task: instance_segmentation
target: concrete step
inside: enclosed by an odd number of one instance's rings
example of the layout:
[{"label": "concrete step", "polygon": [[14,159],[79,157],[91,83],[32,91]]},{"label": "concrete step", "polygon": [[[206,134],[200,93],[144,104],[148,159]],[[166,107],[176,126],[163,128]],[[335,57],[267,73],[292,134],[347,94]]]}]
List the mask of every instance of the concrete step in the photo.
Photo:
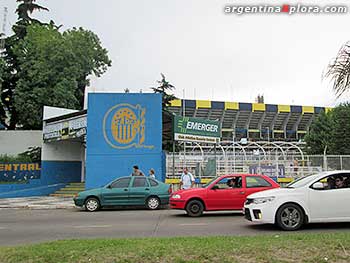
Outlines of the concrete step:
[{"label": "concrete step", "polygon": [[85,190],[85,183],[83,182],[77,182],[73,183],[70,183],[64,187],[52,194],[50,194],[50,196],[61,197],[74,197],[76,194]]},{"label": "concrete step", "polygon": [[70,190],[67,191],[63,189],[56,191],[55,194],[69,194],[74,195],[78,193],[78,191],[68,191]]},{"label": "concrete step", "polygon": [[81,186],[85,187],[85,183],[83,182],[72,182],[74,183],[70,183],[67,185],[76,186]]},{"label": "concrete step", "polygon": [[63,190],[74,191],[80,192],[85,190],[85,188],[79,187],[73,187],[67,186],[59,190]]},{"label": "concrete step", "polygon": [[50,194],[50,196],[57,197],[72,197],[72,198],[76,195],[74,194],[59,194],[53,193],[55,194]]}]

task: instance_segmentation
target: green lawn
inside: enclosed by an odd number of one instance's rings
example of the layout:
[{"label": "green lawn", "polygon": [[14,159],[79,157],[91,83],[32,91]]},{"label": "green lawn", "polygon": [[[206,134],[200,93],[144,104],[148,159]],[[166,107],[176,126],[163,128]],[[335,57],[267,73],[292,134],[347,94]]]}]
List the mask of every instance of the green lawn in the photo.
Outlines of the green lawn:
[{"label": "green lawn", "polygon": [[33,245],[0,248],[0,263],[15,262],[120,262],[219,262],[326,262],[350,262],[350,234],[341,233],[327,234],[299,234],[246,237],[202,237],[168,238],[108,239],[86,240],[73,240],[59,241]]}]

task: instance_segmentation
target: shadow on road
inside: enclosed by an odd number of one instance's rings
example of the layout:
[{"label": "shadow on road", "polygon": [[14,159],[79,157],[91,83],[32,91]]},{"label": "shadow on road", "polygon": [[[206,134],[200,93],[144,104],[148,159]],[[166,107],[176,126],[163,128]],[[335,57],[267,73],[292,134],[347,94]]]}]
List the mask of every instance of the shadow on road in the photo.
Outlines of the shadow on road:
[{"label": "shadow on road", "polygon": [[[153,211],[151,210],[147,209],[145,206],[129,206],[131,207],[125,206],[117,206],[115,207],[107,207],[99,210],[98,212],[103,212],[128,211]],[[75,211],[78,212],[87,212],[85,209],[81,208],[76,208]],[[152,210],[154,211],[158,211],[167,210],[169,209],[166,207],[161,207],[161,208],[157,210]]]},{"label": "shadow on road", "polygon": [[[212,212],[208,213],[204,213],[201,217],[198,218],[215,217],[243,217],[242,213],[224,212]],[[187,212],[182,212],[184,213],[175,214],[170,216],[178,217],[195,218],[197,217],[190,217],[185,213]]]},{"label": "shadow on road", "polygon": [[326,231],[343,230],[350,231],[350,223],[311,223],[313,224],[308,224],[302,227],[300,230],[296,231],[284,231],[280,229],[276,226],[272,224],[251,224],[247,225],[247,228],[257,231],[268,232],[290,233],[299,233],[305,231],[310,232],[314,231],[318,232],[322,231]]}]

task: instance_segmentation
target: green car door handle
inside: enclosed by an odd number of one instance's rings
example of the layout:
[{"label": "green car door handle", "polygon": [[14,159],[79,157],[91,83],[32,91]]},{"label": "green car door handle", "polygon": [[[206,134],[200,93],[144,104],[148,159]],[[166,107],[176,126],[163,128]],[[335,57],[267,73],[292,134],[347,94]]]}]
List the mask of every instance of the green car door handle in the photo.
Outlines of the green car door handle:
[{"label": "green car door handle", "polygon": [[128,191],[128,189],[124,189],[124,191]]},{"label": "green car door handle", "polygon": [[145,188],[145,190],[151,190],[149,188]]}]

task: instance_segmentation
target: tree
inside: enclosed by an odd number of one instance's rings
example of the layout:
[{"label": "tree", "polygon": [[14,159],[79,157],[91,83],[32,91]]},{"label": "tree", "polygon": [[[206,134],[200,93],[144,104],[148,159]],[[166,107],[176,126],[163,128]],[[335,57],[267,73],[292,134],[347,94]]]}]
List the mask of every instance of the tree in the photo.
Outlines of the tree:
[{"label": "tree", "polygon": [[345,103],[338,106],[333,110],[331,115],[332,123],[332,136],[330,146],[330,154],[339,154],[346,155],[350,154],[350,146],[349,148],[350,142],[350,103]]},{"label": "tree", "polygon": [[14,32],[14,35],[4,38],[4,35],[1,40],[5,42],[1,56],[6,65],[1,73],[0,105],[0,123],[9,129],[15,129],[18,122],[18,115],[14,103],[14,95],[17,84],[19,71],[19,65],[18,60],[13,51],[13,48],[17,42],[23,39],[27,33],[27,26],[37,23],[44,24],[39,21],[30,17],[30,14],[37,10],[39,11],[43,10],[48,11],[48,9],[42,6],[35,4],[36,0],[17,0],[19,4],[16,10],[18,16],[18,20],[12,28]]},{"label": "tree", "polygon": [[177,99],[177,97],[173,94],[168,94],[176,88],[166,80],[164,74],[161,73],[162,80],[156,82],[160,85],[158,87],[154,87],[150,88],[155,92],[153,93],[158,93],[162,94],[162,105],[163,109],[166,109],[172,103],[169,103],[173,100]]},{"label": "tree", "polygon": [[305,135],[305,140],[307,144],[307,150],[309,154],[323,154],[325,149],[327,149],[326,154],[335,154],[339,155],[350,154],[350,148],[347,146],[350,145],[350,104],[346,103],[347,104],[342,104],[336,107],[331,111],[327,113],[321,113],[318,117],[313,123],[310,127],[309,132]]},{"label": "tree", "polygon": [[2,56],[5,66],[2,71],[0,59],[0,89],[1,93],[0,106],[0,122],[8,129],[14,129],[19,126],[26,129],[41,129],[42,108],[44,105],[77,109],[83,109],[85,88],[89,84],[89,77],[92,73],[99,78],[111,65],[111,61],[108,57],[107,50],[103,48],[97,35],[90,31],[79,28],[73,28],[62,33],[52,20],[48,23],[43,23],[29,16],[34,10],[49,10],[34,3],[36,0],[18,0],[20,3],[16,11],[18,15],[18,21],[13,27],[14,35],[5,38],[5,48]]},{"label": "tree", "polygon": [[348,91],[350,87],[350,42],[348,42],[342,46],[339,51],[335,59],[329,63],[325,76],[325,78],[330,78],[333,83],[333,89],[337,96],[341,96],[344,92]]},{"label": "tree", "polygon": [[17,84],[15,92],[14,101],[15,108],[18,113],[18,123],[22,125],[24,129],[41,129],[42,109],[44,105],[77,109],[83,109],[84,93],[85,88],[89,83],[88,76],[92,74],[99,76],[105,72],[107,68],[111,63],[107,55],[107,50],[103,49],[97,36],[90,31],[83,30],[82,28],[69,30],[61,34],[57,28],[51,25],[43,25],[35,24],[27,27],[27,34],[25,38],[17,43],[14,48],[14,52],[19,61],[19,71]]},{"label": "tree", "polygon": [[93,74],[97,77],[99,77],[107,71],[107,68],[111,66],[111,61],[108,56],[108,51],[104,48],[103,48],[100,40],[96,34],[91,31],[80,28],[73,28],[73,29],[63,32],[63,38],[68,50],[69,48],[73,54],[73,61],[77,72],[75,76],[75,80],[77,81],[77,88],[75,91],[75,95],[78,100],[79,104],[79,108],[82,109],[84,105],[84,99],[85,87],[90,85],[89,81],[88,76]]},{"label": "tree", "polygon": [[329,149],[330,145],[332,136],[332,123],[331,114],[327,112],[327,115],[324,111],[320,113],[320,114],[311,125],[309,130],[305,137],[305,141],[307,144],[307,153],[310,154],[323,154],[325,150]]}]

